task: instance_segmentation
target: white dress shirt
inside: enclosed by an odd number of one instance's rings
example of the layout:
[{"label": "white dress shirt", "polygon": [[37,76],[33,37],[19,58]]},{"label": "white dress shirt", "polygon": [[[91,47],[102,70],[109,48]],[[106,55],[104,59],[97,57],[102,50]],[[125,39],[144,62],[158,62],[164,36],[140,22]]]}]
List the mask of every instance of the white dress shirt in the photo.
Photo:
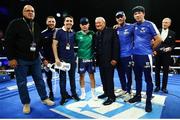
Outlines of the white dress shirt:
[{"label": "white dress shirt", "polygon": [[162,29],[161,34],[162,41],[164,41],[166,38],[168,34],[169,29],[164,30],[166,29]]},{"label": "white dress shirt", "polygon": [[[166,38],[168,34],[169,29],[164,30],[166,29],[162,29],[161,34],[162,41],[164,41]],[[172,50],[172,48],[171,47],[167,47],[166,48],[165,47],[163,51],[165,52],[168,52]]]}]

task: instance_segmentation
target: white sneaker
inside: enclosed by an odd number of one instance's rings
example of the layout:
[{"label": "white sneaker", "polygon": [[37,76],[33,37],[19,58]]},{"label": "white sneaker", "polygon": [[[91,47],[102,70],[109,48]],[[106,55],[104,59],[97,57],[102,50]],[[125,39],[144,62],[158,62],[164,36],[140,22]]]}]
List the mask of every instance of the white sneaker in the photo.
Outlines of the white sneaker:
[{"label": "white sneaker", "polygon": [[84,100],[86,96],[86,94],[81,94],[81,96],[79,98],[82,100]]},{"label": "white sneaker", "polygon": [[46,105],[51,106],[55,105],[55,102],[52,101],[48,98],[42,101],[42,103]]},{"label": "white sneaker", "polygon": [[25,114],[29,114],[30,112],[30,104],[24,104],[23,107],[23,113]]},{"label": "white sneaker", "polygon": [[99,98],[95,95],[92,95],[92,100],[97,101],[98,99]]},{"label": "white sneaker", "polygon": [[129,100],[130,98],[131,100],[131,94],[127,93],[124,95],[123,101],[124,99],[124,102],[128,102]]},{"label": "white sneaker", "polygon": [[115,92],[115,94],[117,97],[125,95],[127,92],[123,90],[119,90],[121,91]]},{"label": "white sneaker", "polygon": [[115,89],[114,91],[115,93],[119,93],[122,89]]}]

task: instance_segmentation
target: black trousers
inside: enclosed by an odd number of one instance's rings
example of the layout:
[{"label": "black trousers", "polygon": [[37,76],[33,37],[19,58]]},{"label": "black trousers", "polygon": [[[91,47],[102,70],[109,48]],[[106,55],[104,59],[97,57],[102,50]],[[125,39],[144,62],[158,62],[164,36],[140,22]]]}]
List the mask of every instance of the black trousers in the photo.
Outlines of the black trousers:
[{"label": "black trousers", "polygon": [[71,92],[73,96],[78,94],[76,94],[76,90],[75,75],[75,67],[76,69],[75,61],[74,61],[70,63],[71,65],[71,67],[69,71],[68,72],[60,70],[60,76],[59,74],[60,78],[60,92],[62,96],[62,97],[66,97],[68,94],[66,90],[66,81],[67,81],[66,77],[66,73],[68,73],[70,82],[70,86]]},{"label": "black trousers", "polygon": [[162,86],[162,89],[166,89],[167,88],[168,76],[170,61],[171,60],[170,53],[158,53],[155,57],[155,83],[156,87],[160,87],[160,82],[161,84],[160,79],[160,74],[161,66],[163,67],[162,72],[163,70]]},{"label": "black trousers", "polygon": [[103,66],[99,66],[101,80],[102,82],[104,94],[107,95],[108,99],[109,98],[115,99],[114,88],[114,83],[113,79],[114,75],[114,67],[112,66],[107,67]]},{"label": "black trousers", "polygon": [[136,87],[136,95],[141,95],[142,87],[142,79],[144,73],[144,76],[146,84],[146,94],[147,96],[146,101],[151,101],[153,89],[152,74],[152,56],[150,55],[133,55],[134,66],[133,70],[134,70],[135,77]]},{"label": "black trousers", "polygon": [[129,93],[131,92],[132,78],[132,60],[131,56],[127,56],[129,57],[121,57],[119,62],[116,67],[117,69],[118,74],[119,76],[122,89],[123,90],[128,92]]},{"label": "black trousers", "polygon": [[49,91],[52,92],[53,92],[52,87],[52,73],[49,69],[49,71],[45,71],[45,76],[46,74],[47,79],[46,79],[48,87],[49,87]]}]

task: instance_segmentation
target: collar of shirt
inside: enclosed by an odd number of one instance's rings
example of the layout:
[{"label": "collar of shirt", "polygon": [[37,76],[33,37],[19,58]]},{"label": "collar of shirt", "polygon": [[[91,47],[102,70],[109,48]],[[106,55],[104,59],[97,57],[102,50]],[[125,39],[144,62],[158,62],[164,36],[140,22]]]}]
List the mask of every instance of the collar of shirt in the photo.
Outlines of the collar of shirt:
[{"label": "collar of shirt", "polygon": [[168,32],[170,30],[168,29],[162,29],[162,32]]},{"label": "collar of shirt", "polygon": [[[64,31],[67,31],[64,25],[62,28]],[[71,28],[69,32],[73,32],[73,30]]]},{"label": "collar of shirt", "polygon": [[169,29],[163,30],[165,29],[162,29],[161,34],[162,41],[164,41],[166,38],[168,34]]}]

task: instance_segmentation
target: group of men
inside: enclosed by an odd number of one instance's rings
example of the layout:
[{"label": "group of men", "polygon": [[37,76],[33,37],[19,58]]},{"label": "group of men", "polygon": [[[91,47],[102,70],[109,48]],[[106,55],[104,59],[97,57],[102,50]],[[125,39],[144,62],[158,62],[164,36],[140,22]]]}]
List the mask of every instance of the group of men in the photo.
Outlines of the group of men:
[{"label": "group of men", "polygon": [[[160,75],[161,65],[163,68],[163,77],[161,90],[165,93],[168,93],[167,86],[169,66],[170,65],[171,53],[175,46],[175,32],[169,29],[171,22],[171,18],[164,18],[162,22],[162,27],[159,32],[155,24],[150,21],[145,20],[145,11],[144,7],[140,6],[135,6],[132,10],[136,22],[133,24],[126,23],[126,17],[124,12],[120,11],[116,13],[116,20],[118,24],[113,27],[117,29],[117,33],[119,38],[120,44],[120,59],[117,65],[117,68],[121,84],[122,90],[116,92],[117,95],[124,95],[124,101],[130,103],[139,102],[141,101],[142,81],[142,76],[144,72],[144,74],[146,85],[146,94],[147,96],[146,101],[145,112],[152,112],[152,105],[151,101],[153,89],[152,72],[152,56],[154,56],[155,62],[155,82],[156,87],[153,92],[158,92],[160,89]],[[136,87],[136,91],[135,96],[131,96],[132,73],[132,68],[135,76]]]},{"label": "group of men", "polygon": [[[48,16],[46,20],[47,27],[48,28],[41,32],[38,25],[34,20],[35,14],[34,8],[30,5],[25,5],[23,9],[23,18],[13,20],[9,25],[6,32],[7,50],[7,55],[10,66],[15,69],[16,79],[18,87],[20,98],[23,105],[23,113],[30,113],[30,100],[28,90],[26,85],[27,81],[26,77],[28,72],[30,72],[32,76],[39,94],[43,103],[49,105],[49,106],[54,105],[54,95],[52,85],[52,71],[46,69],[45,73],[47,78],[47,83],[49,90],[49,98],[47,97],[44,83],[41,71],[41,60],[45,67],[50,63],[54,63],[60,66],[64,62],[69,63],[71,67],[68,72],[70,83],[70,88],[71,94],[70,96],[66,89],[66,75],[67,71],[60,70],[59,76],[60,80],[59,79],[61,98],[60,105],[65,104],[70,99],[78,100],[86,98],[85,85],[85,72],[87,71],[89,75],[91,88],[91,95],[94,100],[107,98],[103,103],[103,105],[109,105],[116,101],[116,97],[114,90],[114,83],[113,79],[114,75],[114,69],[117,68],[121,84],[122,89],[120,92],[125,95],[124,101],[130,103],[139,102],[141,101],[142,79],[142,75],[144,72],[145,79],[147,86],[146,94],[147,96],[145,110],[147,112],[152,112],[152,105],[151,101],[153,89],[153,83],[151,74],[152,72],[152,54],[153,52],[157,59],[161,61],[161,55],[159,51],[163,52],[162,54],[168,53],[170,57],[170,52],[174,47],[174,42],[169,47],[170,39],[165,45],[167,34],[165,35],[163,44],[159,45],[161,42],[161,36],[155,24],[149,21],[145,20],[145,9],[141,6],[135,6],[132,10],[136,23],[130,24],[125,22],[126,18],[125,14],[122,10],[116,13],[116,20],[118,24],[113,28],[106,27],[106,20],[102,17],[97,17],[95,20],[96,33],[89,29],[89,22],[88,18],[84,17],[80,19],[80,26],[81,30],[75,33],[72,28],[74,23],[74,20],[72,16],[65,16],[64,20],[64,24],[62,28],[56,28],[56,19],[52,16]],[[96,98],[95,89],[95,80],[94,76],[95,68],[95,60],[99,67],[101,80],[104,93]],[[80,75],[80,81],[81,93],[80,98],[76,92],[75,74],[76,60],[74,49],[75,44],[78,46],[77,54],[78,60],[78,72]],[[135,96],[131,97],[132,69],[134,69],[136,85],[136,92]],[[155,92],[159,91],[160,87],[159,77],[160,68],[156,69],[156,79],[157,79]],[[165,75],[166,79],[163,85],[162,90],[167,92],[166,88],[168,71],[166,66],[166,67],[162,69],[166,69]],[[166,27],[162,29],[168,29],[169,25],[164,25],[171,21],[169,18],[165,18],[163,25]],[[173,40],[175,39],[173,30],[171,37],[167,37]],[[39,53],[42,56],[40,60]],[[163,57],[167,57],[164,54]],[[164,60],[164,65],[166,64]]]}]

